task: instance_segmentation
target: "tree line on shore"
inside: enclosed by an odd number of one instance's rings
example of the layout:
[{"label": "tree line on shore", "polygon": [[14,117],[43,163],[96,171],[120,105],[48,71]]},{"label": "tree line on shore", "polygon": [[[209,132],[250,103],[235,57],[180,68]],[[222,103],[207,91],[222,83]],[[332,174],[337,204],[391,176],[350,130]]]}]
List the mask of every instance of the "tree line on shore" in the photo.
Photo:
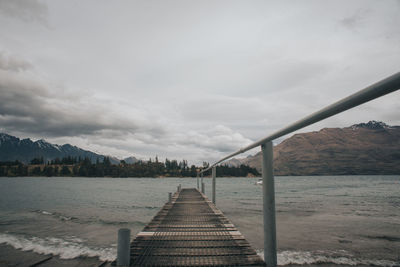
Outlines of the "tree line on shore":
[{"label": "tree line on shore", "polygon": [[[156,158],[145,161],[141,160],[130,164],[122,160],[119,164],[112,164],[108,156],[101,160],[97,159],[94,163],[88,158],[66,157],[61,159],[57,158],[53,160],[45,162],[44,158],[35,158],[31,160],[29,164],[25,164],[19,161],[7,162],[0,162],[0,176],[16,177],[25,176],[45,176],[50,177],[54,176],[73,177],[196,177],[199,170],[209,167],[208,162],[203,162],[203,166],[199,167],[194,165],[189,166],[186,160],[179,161],[166,159],[163,163]],[[246,165],[242,165],[237,167],[225,165],[217,166],[217,176],[223,176],[236,177],[257,176],[261,175],[257,170]],[[203,174],[206,176],[212,173],[208,171]]]}]

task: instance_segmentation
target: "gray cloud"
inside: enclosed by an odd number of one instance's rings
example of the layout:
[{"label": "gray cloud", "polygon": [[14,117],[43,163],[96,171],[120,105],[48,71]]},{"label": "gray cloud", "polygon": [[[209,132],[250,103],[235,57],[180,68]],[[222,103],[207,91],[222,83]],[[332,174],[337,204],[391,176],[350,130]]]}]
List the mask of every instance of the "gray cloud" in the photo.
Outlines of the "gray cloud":
[{"label": "gray cloud", "polygon": [[0,52],[0,69],[4,70],[17,71],[22,71],[27,70],[32,68],[32,65],[27,61],[21,59],[15,56],[9,55],[8,55],[4,52]]},{"label": "gray cloud", "polygon": [[47,5],[42,2],[38,0],[0,0],[0,13],[5,16],[16,18],[20,19],[26,22],[36,21],[46,25],[47,21],[47,17],[48,11]]},{"label": "gray cloud", "polygon": [[[55,93],[51,92],[51,85],[47,84],[34,75],[26,73],[22,71],[28,65],[22,60],[14,58],[12,60],[4,56],[0,58],[0,90],[1,94],[0,103],[0,126],[13,131],[19,131],[55,137],[60,136],[69,136],[90,135],[107,130],[117,132],[134,132],[139,130],[140,126],[134,122],[110,112],[106,105],[93,104],[90,99],[78,99],[75,97],[68,98],[61,92]],[[21,70],[16,73],[15,70]],[[157,127],[154,127],[157,133]]]},{"label": "gray cloud", "polygon": [[[222,156],[289,124],[323,107],[398,71],[400,67],[400,22],[398,1],[341,0],[321,1],[314,0],[298,3],[255,1],[250,3],[243,1],[128,1],[114,2],[97,0],[75,1],[31,1],[46,6],[48,11],[32,11],[49,20],[51,30],[37,23],[20,23],[4,14],[4,1],[0,18],[1,50],[9,52],[0,54],[0,128],[26,136],[50,139],[57,143],[69,142],[98,152],[120,156],[134,155],[146,158],[150,156],[185,158],[199,162]],[[308,131],[328,127],[344,127],[361,121],[382,120],[390,124],[400,124],[399,109],[400,95],[395,93],[301,130]],[[37,21],[41,19],[14,14],[24,21]],[[13,5],[25,5],[17,0]]]},{"label": "gray cloud", "polygon": [[[27,65],[23,59],[13,57],[11,61],[9,57],[1,56],[0,61],[0,66],[5,66],[0,69],[0,128],[5,129],[10,132],[19,132],[36,136],[45,136],[53,140],[66,141],[65,137],[75,137],[76,144],[85,147],[89,144],[100,153],[102,149],[119,154],[124,153],[128,156],[130,148],[143,157],[153,149],[154,155],[163,154],[166,158],[169,151],[179,148],[192,147],[192,150],[203,150],[211,152],[215,155],[237,149],[251,142],[242,135],[223,125],[217,125],[210,129],[196,130],[187,130],[185,126],[174,126],[168,129],[157,122],[156,115],[140,111],[136,114],[131,114],[128,119],[120,112],[121,106],[112,106],[110,102],[105,103],[91,95],[82,97],[70,96],[61,92],[53,93],[51,83],[38,78],[34,72],[28,72],[24,70],[33,68],[31,64]],[[138,148],[142,147],[142,153]]]},{"label": "gray cloud", "polygon": [[366,17],[370,11],[371,10],[365,9],[359,9],[352,15],[344,18],[340,20],[340,22],[343,26],[348,28],[354,31],[355,30],[359,27],[364,26]]}]

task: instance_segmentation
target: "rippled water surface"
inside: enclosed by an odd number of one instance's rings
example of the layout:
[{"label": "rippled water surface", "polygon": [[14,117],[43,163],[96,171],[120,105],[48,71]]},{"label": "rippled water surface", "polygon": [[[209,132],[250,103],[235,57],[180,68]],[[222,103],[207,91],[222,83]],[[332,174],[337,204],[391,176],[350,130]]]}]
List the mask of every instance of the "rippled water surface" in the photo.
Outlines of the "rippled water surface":
[{"label": "rippled water surface", "polygon": [[[163,179],[141,178],[29,178],[0,178],[0,243],[4,243],[23,250],[32,250],[38,253],[52,253],[66,259],[81,256],[98,256],[101,260],[114,259],[116,252],[116,238],[118,228],[130,227],[134,235],[145,226],[164,204],[168,197],[168,192],[173,192],[180,183],[184,187],[196,187],[196,178],[167,178]],[[369,265],[392,266],[400,264],[400,176],[322,176],[304,177],[276,177],[276,208],[277,212],[278,260],[280,265],[291,264],[308,264],[325,263],[355,265]],[[262,203],[261,186],[254,184],[258,179],[242,178],[217,178],[217,205],[239,229],[256,249],[262,252],[263,243],[262,234]],[[210,179],[206,179],[206,193],[211,192]]]}]

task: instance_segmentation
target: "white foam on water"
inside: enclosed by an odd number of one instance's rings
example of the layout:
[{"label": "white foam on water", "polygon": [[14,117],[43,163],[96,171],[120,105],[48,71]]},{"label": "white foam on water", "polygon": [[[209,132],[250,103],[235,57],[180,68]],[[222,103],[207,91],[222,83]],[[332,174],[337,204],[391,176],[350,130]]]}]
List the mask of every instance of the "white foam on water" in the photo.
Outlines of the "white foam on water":
[{"label": "white foam on water", "polygon": [[86,241],[82,239],[75,236],[67,236],[66,235],[65,240],[78,243],[82,243]]},{"label": "white foam on water", "polygon": [[52,213],[51,212],[43,211],[45,210],[39,212],[46,215],[52,215]]},{"label": "white foam on water", "polygon": [[45,215],[50,215],[63,221],[69,221],[73,219],[72,217],[69,217],[56,212],[51,212],[43,210],[35,210],[34,212]]},{"label": "white foam on water", "polygon": [[[328,263],[340,265],[349,265],[353,266],[362,265],[377,266],[390,267],[399,266],[400,262],[395,262],[390,260],[378,259],[364,259],[354,258],[350,253],[340,250],[342,251],[317,251],[313,252],[305,251],[279,251],[277,257],[278,265],[283,266],[291,264],[306,265],[313,264]],[[258,254],[264,259],[264,252],[258,252]]]},{"label": "white foam on water", "polygon": [[105,248],[90,247],[81,242],[82,240],[78,238],[69,238],[66,240],[52,237],[42,238],[31,236],[30,237],[19,235],[13,235],[6,233],[0,233],[0,244],[3,243],[7,244],[17,249],[24,251],[32,251],[39,254],[50,254],[59,256],[62,259],[71,259],[79,257],[98,257],[102,261],[112,261],[116,259],[116,251],[115,247]]},{"label": "white foam on water", "polygon": [[[59,256],[62,259],[71,259],[79,257],[97,257],[102,261],[112,261],[116,259],[116,245],[114,244],[107,248],[101,248],[91,247],[83,243],[83,240],[74,236],[67,237],[64,239],[52,237],[41,238],[33,236],[25,236],[6,233],[0,233],[0,244],[4,243],[22,251],[32,251],[39,254],[50,254]],[[291,264],[305,265],[310,264],[328,263],[342,265],[349,265],[353,266],[362,265],[389,267],[399,266],[400,262],[395,262],[390,260],[378,259],[363,259],[352,257],[351,253],[342,250],[340,251],[279,251],[277,257],[278,265],[283,266]],[[257,253],[264,259],[263,251]]]}]

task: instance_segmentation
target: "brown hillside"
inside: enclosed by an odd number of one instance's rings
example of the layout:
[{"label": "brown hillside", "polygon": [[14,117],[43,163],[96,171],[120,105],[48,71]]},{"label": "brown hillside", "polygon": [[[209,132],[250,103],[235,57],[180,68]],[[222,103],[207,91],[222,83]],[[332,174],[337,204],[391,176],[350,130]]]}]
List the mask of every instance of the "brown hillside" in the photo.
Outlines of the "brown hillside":
[{"label": "brown hillside", "polygon": [[[325,128],[319,131],[299,134],[296,134],[274,147],[274,170],[276,175],[331,175],[354,174],[400,174],[400,127],[391,127],[382,123],[374,122],[370,122],[366,124],[360,124],[345,128]],[[259,153],[254,156],[239,161],[261,170],[261,154]]]}]

